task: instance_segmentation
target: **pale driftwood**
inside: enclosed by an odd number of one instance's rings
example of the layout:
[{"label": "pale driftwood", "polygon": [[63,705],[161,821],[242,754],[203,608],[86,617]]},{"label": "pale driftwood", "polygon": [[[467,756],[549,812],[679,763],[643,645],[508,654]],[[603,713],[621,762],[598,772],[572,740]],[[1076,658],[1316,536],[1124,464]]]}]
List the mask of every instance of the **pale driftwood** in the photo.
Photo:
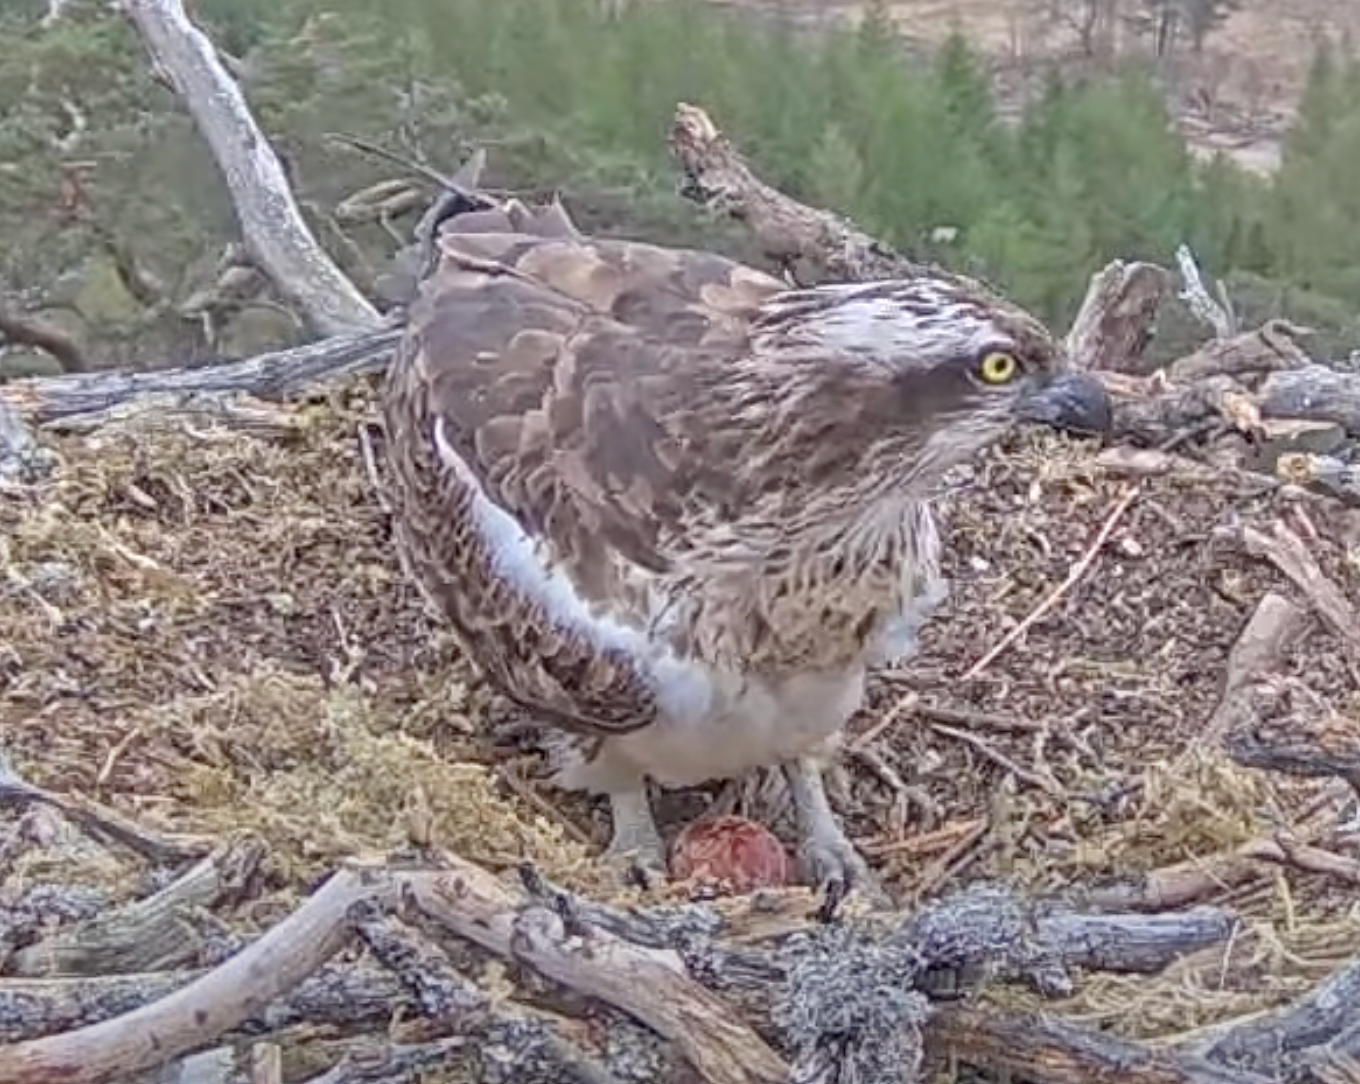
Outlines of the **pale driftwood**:
[{"label": "pale driftwood", "polygon": [[1182,281],[1179,297],[1196,317],[1213,331],[1215,339],[1227,339],[1238,331],[1236,319],[1221,283],[1217,283],[1218,299],[1212,298],[1204,284],[1198,263],[1188,245],[1180,244],[1175,254]]},{"label": "pale driftwood", "polygon": [[341,382],[363,374],[384,370],[401,334],[399,327],[385,326],[349,334],[221,365],[132,372],[102,372],[72,376],[21,380],[0,385],[0,402],[34,425],[60,430],[83,428],[92,417],[104,416],[135,399],[151,396],[180,397],[186,409],[207,410],[211,397],[239,393],[266,400],[279,400],[315,392],[330,383]]},{"label": "pale driftwood", "polygon": [[538,907],[519,914],[523,899],[485,871],[454,856],[447,856],[453,876],[423,879],[409,884],[415,906],[447,929],[503,957],[521,960],[550,978],[635,1016],[663,1037],[676,1043],[709,1084],[776,1084],[785,1080],[787,1068],[782,1059],[746,1025],[732,1017],[730,1007],[688,976],[682,960],[672,951],[642,947],[601,930],[567,930],[558,918]]},{"label": "pale driftwood", "polygon": [[274,1000],[293,988],[335,954],[351,937],[346,918],[348,907],[382,889],[392,890],[388,880],[372,888],[362,873],[342,872],[333,877],[300,909],[239,954],[166,997],[121,1016],[66,1033],[0,1048],[0,1080],[21,1084],[107,1084],[201,1048],[265,1010]]},{"label": "pale driftwood", "polygon": [[[0,1045],[53,1036],[122,1016],[170,995],[207,974],[207,969],[82,977],[77,979],[0,979]],[[344,1029],[382,1026],[396,1013],[405,1014],[418,1010],[401,982],[386,969],[372,966],[328,964],[220,1037],[229,1040],[279,1031],[299,1025]]]},{"label": "pale driftwood", "polygon": [[155,895],[113,910],[102,912],[81,924],[11,953],[5,971],[16,977],[82,976],[147,971],[181,967],[195,960],[201,947],[199,938],[185,918],[187,912],[231,905],[242,897],[265,856],[265,847],[258,840],[244,838],[226,843]]},{"label": "pale driftwood", "polygon": [[127,0],[123,5],[159,72],[168,77],[214,157],[228,187],[250,255],[282,295],[320,335],[333,335],[370,327],[378,321],[378,313],[321,248],[304,221],[280,161],[253,116],[239,86],[225,68],[212,42],[188,17],[180,0]]}]

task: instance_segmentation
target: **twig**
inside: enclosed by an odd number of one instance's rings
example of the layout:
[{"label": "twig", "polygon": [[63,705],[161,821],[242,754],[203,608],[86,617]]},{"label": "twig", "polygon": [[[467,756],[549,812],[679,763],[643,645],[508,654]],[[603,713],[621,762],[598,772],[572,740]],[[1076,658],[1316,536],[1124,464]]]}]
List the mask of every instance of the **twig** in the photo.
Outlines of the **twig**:
[{"label": "twig", "polygon": [[976,735],[963,730],[937,723],[932,723],[930,728],[936,732],[963,742],[973,748],[1007,772],[1043,791],[1050,796],[1062,799],[1066,794],[1064,788],[1054,779],[1042,776],[1025,768],[989,745],[985,740]]},{"label": "twig", "polygon": [[20,778],[0,759],[0,805],[32,806],[41,805],[54,809],[93,839],[122,846],[157,865],[175,865],[187,860],[196,860],[212,849],[212,841],[205,837],[157,833],[104,805],[79,795],[63,795],[43,789]]},{"label": "twig", "polygon": [[1248,552],[1255,556],[1266,558],[1304,594],[1317,613],[1347,646],[1352,654],[1352,666],[1360,666],[1360,615],[1338,587],[1324,573],[1300,537],[1281,521],[1276,520],[1269,536],[1249,525],[1242,525],[1237,533]]},{"label": "twig", "polygon": [[1086,573],[1109,538],[1118,522],[1140,492],[1139,485],[1127,489],[1105,521],[1089,547],[1073,565],[1065,579],[1030,613],[1011,630],[961,677],[961,681],[970,681],[978,676],[1012,644],[1021,638],[1035,624],[1045,616]]}]

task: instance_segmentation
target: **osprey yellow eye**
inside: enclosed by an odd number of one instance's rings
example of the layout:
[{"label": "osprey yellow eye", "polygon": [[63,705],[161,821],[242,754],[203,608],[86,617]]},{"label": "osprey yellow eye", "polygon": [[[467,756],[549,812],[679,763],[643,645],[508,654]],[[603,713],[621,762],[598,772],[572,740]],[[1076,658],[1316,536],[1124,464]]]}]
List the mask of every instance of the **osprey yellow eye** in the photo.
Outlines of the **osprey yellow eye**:
[{"label": "osprey yellow eye", "polygon": [[978,366],[978,375],[983,382],[992,385],[1001,385],[1012,381],[1019,374],[1019,364],[1013,355],[1000,351],[992,351],[985,354],[981,359]]}]

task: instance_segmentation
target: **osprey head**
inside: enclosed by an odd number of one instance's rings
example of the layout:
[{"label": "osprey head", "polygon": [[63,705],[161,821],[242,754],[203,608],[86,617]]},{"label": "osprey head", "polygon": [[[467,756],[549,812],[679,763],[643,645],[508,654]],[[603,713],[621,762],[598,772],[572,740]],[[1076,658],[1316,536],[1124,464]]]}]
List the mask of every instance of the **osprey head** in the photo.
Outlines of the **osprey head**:
[{"label": "osprey head", "polygon": [[756,355],[781,372],[784,393],[808,414],[804,435],[819,425],[825,438],[846,450],[857,442],[868,461],[864,467],[908,464],[911,476],[927,484],[950,467],[985,447],[1017,422],[1035,422],[1080,433],[1105,434],[1111,426],[1111,403],[1103,386],[1091,375],[1070,369],[1062,347],[1036,318],[968,279],[940,273],[907,280],[822,286],[779,294],[769,300],[752,328]]}]

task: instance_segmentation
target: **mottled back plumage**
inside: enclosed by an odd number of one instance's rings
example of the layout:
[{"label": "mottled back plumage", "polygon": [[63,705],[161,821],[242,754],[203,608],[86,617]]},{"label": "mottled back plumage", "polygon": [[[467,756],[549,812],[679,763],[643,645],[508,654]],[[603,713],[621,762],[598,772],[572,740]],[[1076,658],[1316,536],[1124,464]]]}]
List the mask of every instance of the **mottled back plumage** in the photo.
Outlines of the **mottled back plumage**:
[{"label": "mottled back plumage", "polygon": [[[656,724],[731,737],[758,715],[768,731],[795,700],[840,717],[804,729],[835,729],[859,701],[863,668],[902,651],[943,593],[927,492],[945,470],[1001,434],[1062,366],[1055,344],[1037,321],[967,279],[948,277],[799,289],[715,254],[579,235],[559,207],[537,212],[514,205],[457,216],[443,227],[439,265],[415,301],[384,399],[397,540],[409,573],[502,692],[541,718],[577,733],[618,738]],[[713,766],[737,768],[800,750],[795,718],[788,742],[770,732]],[[638,771],[659,771],[660,746],[636,757]]]}]

